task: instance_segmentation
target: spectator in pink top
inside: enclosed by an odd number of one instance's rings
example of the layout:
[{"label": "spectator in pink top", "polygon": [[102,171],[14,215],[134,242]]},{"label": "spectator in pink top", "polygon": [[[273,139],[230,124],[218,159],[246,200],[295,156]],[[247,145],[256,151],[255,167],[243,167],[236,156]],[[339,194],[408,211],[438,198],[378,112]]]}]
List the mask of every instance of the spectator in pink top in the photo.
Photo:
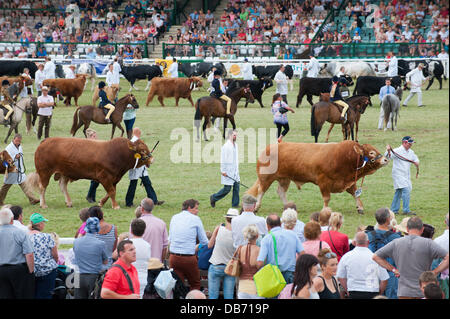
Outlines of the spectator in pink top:
[{"label": "spectator in pink top", "polygon": [[[142,214],[140,218],[145,221],[146,225],[145,231],[142,238],[150,244],[151,248],[151,258],[158,258],[162,263],[165,258],[167,254],[168,240],[168,234],[166,224],[164,221],[159,218],[155,217],[152,213],[154,207],[154,203],[152,199],[148,198],[144,198],[141,202],[140,206]],[[130,232],[131,234],[131,227]]]},{"label": "spectator in pink top", "polygon": [[82,222],[82,224],[77,231],[75,235],[75,238],[81,237],[85,235],[86,233],[85,228],[86,224],[86,220],[90,217],[89,216],[88,208],[83,208],[79,213],[79,217]]},{"label": "spectator in pink top", "polygon": [[305,253],[313,255],[317,257],[319,252],[321,249],[330,248],[330,246],[324,241],[320,239],[321,235],[321,227],[319,223],[314,221],[309,221],[311,222],[306,223],[304,227],[304,236],[306,240],[303,244],[303,246]]}]

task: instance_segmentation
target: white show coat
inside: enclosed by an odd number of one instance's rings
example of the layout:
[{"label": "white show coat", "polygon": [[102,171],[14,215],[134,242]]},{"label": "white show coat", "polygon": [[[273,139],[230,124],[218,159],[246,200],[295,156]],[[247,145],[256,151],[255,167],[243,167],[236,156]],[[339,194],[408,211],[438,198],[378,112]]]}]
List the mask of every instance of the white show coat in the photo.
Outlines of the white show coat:
[{"label": "white show coat", "polygon": [[[132,180],[136,180],[144,176],[148,176],[148,171],[146,166],[144,165],[141,166],[141,167],[133,169],[130,169],[128,173],[129,173],[129,179]],[[130,141],[133,142],[137,141],[139,138],[135,136],[133,136]]]},{"label": "white show coat", "polygon": [[278,71],[275,76],[274,79],[277,84],[276,91],[276,93],[278,93],[282,95],[287,95],[288,93],[288,83],[287,81],[288,79],[284,72]]},{"label": "white show coat", "polygon": [[388,69],[387,76],[391,77],[398,76],[398,60],[396,56],[393,56],[389,61],[388,65]]},{"label": "white show coat", "polygon": [[242,70],[243,76],[243,80],[253,80],[252,65],[249,63],[247,62],[243,64]]},{"label": "white show coat", "polygon": [[55,73],[56,69],[56,65],[52,62],[54,61],[49,61],[45,63],[44,68],[45,78],[48,79],[55,79],[56,77]]},{"label": "white show coat", "polygon": [[66,77],[64,78],[69,79],[74,79],[76,77],[74,71],[73,73],[72,69],[68,68],[70,69],[68,69],[65,71],[66,75]]},{"label": "white show coat", "polygon": [[[15,158],[17,154],[23,154],[22,144],[18,148],[11,142],[5,149],[14,161],[14,165],[21,171],[24,171],[24,164],[22,155],[19,159]],[[4,178],[4,183],[7,184],[17,184],[22,183],[26,180],[26,176],[24,173],[16,172],[10,172],[12,173],[8,173],[8,178]]]},{"label": "white show coat", "polygon": [[46,78],[45,72],[40,70],[37,70],[35,74],[35,87],[37,91],[41,91],[41,87],[42,83]]},{"label": "white show coat", "polygon": [[222,147],[221,152],[221,164],[220,169],[221,173],[225,173],[229,176],[235,180],[235,181],[231,179],[222,175],[221,176],[221,185],[233,185],[236,180],[237,181],[240,182],[239,169],[239,164],[238,147],[237,143],[234,143],[228,140]]},{"label": "white show coat", "polygon": [[114,81],[114,76],[113,72],[109,71],[108,71],[106,75],[106,77],[105,84],[106,82],[107,86],[112,86],[110,85],[115,84]]},{"label": "white show coat", "polygon": [[114,62],[113,65],[113,78],[114,84],[119,84],[120,82],[120,73],[122,70],[120,64],[118,62]]},{"label": "white show coat", "polygon": [[[392,176],[393,180],[394,189],[406,188],[407,187],[412,189],[412,185],[410,175],[410,169],[411,163],[400,159],[393,154],[389,155],[386,151],[385,156],[393,160]],[[393,150],[394,152],[403,157],[412,161],[419,163],[419,159],[411,148],[407,151],[403,146],[403,145]]]},{"label": "white show coat", "polygon": [[320,69],[320,65],[317,59],[313,57],[312,57],[310,61],[307,66],[307,71],[308,69],[307,76],[308,77],[313,77],[313,78],[318,76]]},{"label": "white show coat", "polygon": [[178,78],[178,64],[177,62],[173,62],[170,66],[167,73],[170,75],[170,78]]},{"label": "white show coat", "polygon": [[426,79],[424,76],[422,71],[417,68],[415,68],[415,69],[406,74],[406,80],[410,82],[411,82],[411,88],[410,92],[414,93],[415,92],[421,92],[421,88],[422,84]]}]

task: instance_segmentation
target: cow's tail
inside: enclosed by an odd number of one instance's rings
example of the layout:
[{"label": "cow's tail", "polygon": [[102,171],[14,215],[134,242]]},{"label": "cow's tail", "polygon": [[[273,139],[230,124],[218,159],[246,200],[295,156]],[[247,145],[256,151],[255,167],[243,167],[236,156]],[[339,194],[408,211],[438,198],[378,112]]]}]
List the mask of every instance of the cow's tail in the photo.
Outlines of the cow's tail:
[{"label": "cow's tail", "polygon": [[315,106],[312,106],[311,109],[311,124],[310,122],[311,130],[311,134],[312,136],[316,136],[316,129],[317,131],[315,117],[314,112],[315,114],[314,110],[315,112]]},{"label": "cow's tail", "polygon": [[72,136],[74,136],[78,126],[79,115],[79,111],[81,107],[77,107],[77,108],[74,113],[73,122],[73,124],[70,132]]},{"label": "cow's tail", "polygon": [[247,190],[246,194],[253,195],[251,196],[257,197],[260,185],[260,181],[258,177],[252,187],[251,187]]},{"label": "cow's tail", "polygon": [[25,182],[23,183],[25,192],[28,193],[30,193],[39,192],[40,188],[40,178],[38,173],[37,172],[33,172],[33,173],[27,175],[26,178]]}]

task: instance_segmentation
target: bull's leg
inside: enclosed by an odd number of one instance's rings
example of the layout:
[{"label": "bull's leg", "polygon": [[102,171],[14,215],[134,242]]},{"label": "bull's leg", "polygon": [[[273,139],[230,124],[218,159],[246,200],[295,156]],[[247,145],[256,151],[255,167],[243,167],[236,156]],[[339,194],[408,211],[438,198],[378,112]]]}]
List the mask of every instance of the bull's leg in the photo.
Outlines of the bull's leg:
[{"label": "bull's leg", "polygon": [[163,100],[163,96],[158,96],[158,101],[160,102],[161,106],[165,106]]},{"label": "bull's leg", "polygon": [[325,143],[328,143],[329,137],[332,130],[334,126],[334,123],[331,123],[330,127],[327,134],[325,141]]},{"label": "bull's leg", "polygon": [[44,209],[48,208],[45,201],[45,195],[46,189],[49,183],[50,175],[42,175],[44,176],[38,175],[39,177],[39,183],[40,201],[40,206],[43,210]]},{"label": "bull's leg", "polygon": [[288,190],[290,182],[290,180],[288,179],[280,179],[282,180],[278,180],[279,185],[277,191],[278,194],[280,198],[283,203],[283,205],[286,205],[288,201],[287,200],[286,194]]},{"label": "bull's leg", "polygon": [[78,96],[76,96],[74,97],[75,105],[77,108],[78,106]]},{"label": "bull's leg", "polygon": [[152,101],[154,96],[154,93],[151,89],[150,91],[147,98],[146,105],[147,107],[151,101]]},{"label": "bull's leg", "polygon": [[151,80],[148,80],[147,82],[147,86],[146,86],[145,90],[149,90],[151,84]]},{"label": "bull's leg", "polygon": [[427,87],[426,88],[427,91],[432,85],[434,81],[434,76],[432,76],[428,83]]},{"label": "bull's leg", "polygon": [[320,188],[323,200],[323,208],[327,208],[330,201],[331,197],[330,191],[322,186],[321,188]]},{"label": "bull's leg", "polygon": [[[194,103],[192,99],[191,95],[189,95],[188,99],[190,102],[193,108],[194,106],[195,108]],[[178,106],[178,99],[180,98],[177,98],[176,101],[176,106]]]},{"label": "bull's leg", "polygon": [[362,214],[364,213],[364,208],[361,200],[360,197],[356,197],[355,194],[355,193],[357,189],[356,184],[353,184],[352,186],[345,190],[352,195],[356,202],[357,213]]},{"label": "bull's leg", "polygon": [[[264,108],[262,101],[262,96],[260,97],[258,97],[257,100],[259,103],[262,109],[263,108]],[[247,106],[247,101],[246,104]]]},{"label": "bull's leg", "polygon": [[312,98],[314,97],[310,94],[308,94],[307,97],[307,99],[311,106],[315,105],[314,104]]},{"label": "bull's leg", "polygon": [[297,97],[296,109],[297,107],[298,109],[300,104],[301,106],[303,95],[303,94],[299,93]]},{"label": "bull's leg", "polygon": [[68,207],[72,207],[72,202],[70,197],[68,193],[67,187],[69,180],[68,178],[62,175],[59,181],[59,186],[65,197],[66,206]]},{"label": "bull's leg", "polygon": [[107,193],[107,195],[103,198],[100,200],[99,205],[101,207],[105,204],[109,197],[110,199],[111,197],[112,204],[112,208],[116,210],[116,209],[120,209],[120,207],[115,199],[116,191],[116,186],[110,183],[102,183]]}]

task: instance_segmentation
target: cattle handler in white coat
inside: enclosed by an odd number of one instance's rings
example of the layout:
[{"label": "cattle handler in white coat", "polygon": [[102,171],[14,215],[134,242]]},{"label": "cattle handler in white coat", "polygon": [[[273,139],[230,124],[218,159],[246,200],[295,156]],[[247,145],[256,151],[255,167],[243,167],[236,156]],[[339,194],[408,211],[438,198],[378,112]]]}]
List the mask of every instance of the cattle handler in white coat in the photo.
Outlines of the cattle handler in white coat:
[{"label": "cattle handler in white coat", "polygon": [[407,84],[411,85],[410,93],[403,103],[403,106],[406,107],[410,99],[416,94],[418,95],[418,107],[422,107],[426,106],[422,104],[422,94],[421,87],[423,84],[423,82],[430,79],[430,77],[424,77],[423,72],[424,66],[421,62],[418,66],[418,67],[406,74],[406,78]]},{"label": "cattle handler in white coat", "polygon": [[13,184],[18,184],[29,200],[30,204],[34,205],[40,202],[39,199],[34,198],[33,193],[28,189],[24,183],[26,179],[24,162],[23,157],[23,150],[21,144],[22,140],[22,136],[20,134],[16,134],[13,139],[11,143],[5,149],[14,161],[14,165],[18,168],[18,172],[11,172],[6,175],[5,174],[4,183],[0,190],[0,206],[4,205],[4,201],[6,197],[9,190]]},{"label": "cattle handler in white coat", "polygon": [[177,58],[173,58],[173,61],[170,66],[167,72],[169,74],[170,78],[178,78],[178,63],[176,59]]},{"label": "cattle handler in white coat", "polygon": [[240,186],[238,144],[236,143],[237,133],[235,130],[229,130],[227,136],[227,140],[222,147],[221,152],[221,164],[220,168],[221,174],[221,184],[225,186],[218,192],[210,196],[210,203],[212,207],[215,207],[215,203],[219,200],[225,197],[230,191],[233,186],[232,205],[233,208],[237,208],[239,205],[239,190]]},{"label": "cattle handler in white coat", "polygon": [[242,67],[243,80],[253,80],[252,65],[249,63],[247,58],[245,58],[244,61],[244,63]]},{"label": "cattle handler in white coat", "polygon": [[419,166],[419,160],[417,156],[411,148],[413,143],[416,143],[409,135],[402,138],[402,145],[394,150],[390,145],[387,144],[385,156],[390,159],[393,159],[392,175],[395,193],[391,206],[391,210],[397,215],[400,208],[400,201],[403,200],[403,214],[408,215],[417,215],[411,212],[409,205],[412,186],[410,175],[410,167],[413,163],[417,168],[417,173]]},{"label": "cattle handler in white coat", "polygon": [[308,69],[307,76],[308,77],[315,78],[318,76],[320,69],[320,65],[317,59],[312,55],[310,55],[310,61],[307,66],[307,71]]}]

